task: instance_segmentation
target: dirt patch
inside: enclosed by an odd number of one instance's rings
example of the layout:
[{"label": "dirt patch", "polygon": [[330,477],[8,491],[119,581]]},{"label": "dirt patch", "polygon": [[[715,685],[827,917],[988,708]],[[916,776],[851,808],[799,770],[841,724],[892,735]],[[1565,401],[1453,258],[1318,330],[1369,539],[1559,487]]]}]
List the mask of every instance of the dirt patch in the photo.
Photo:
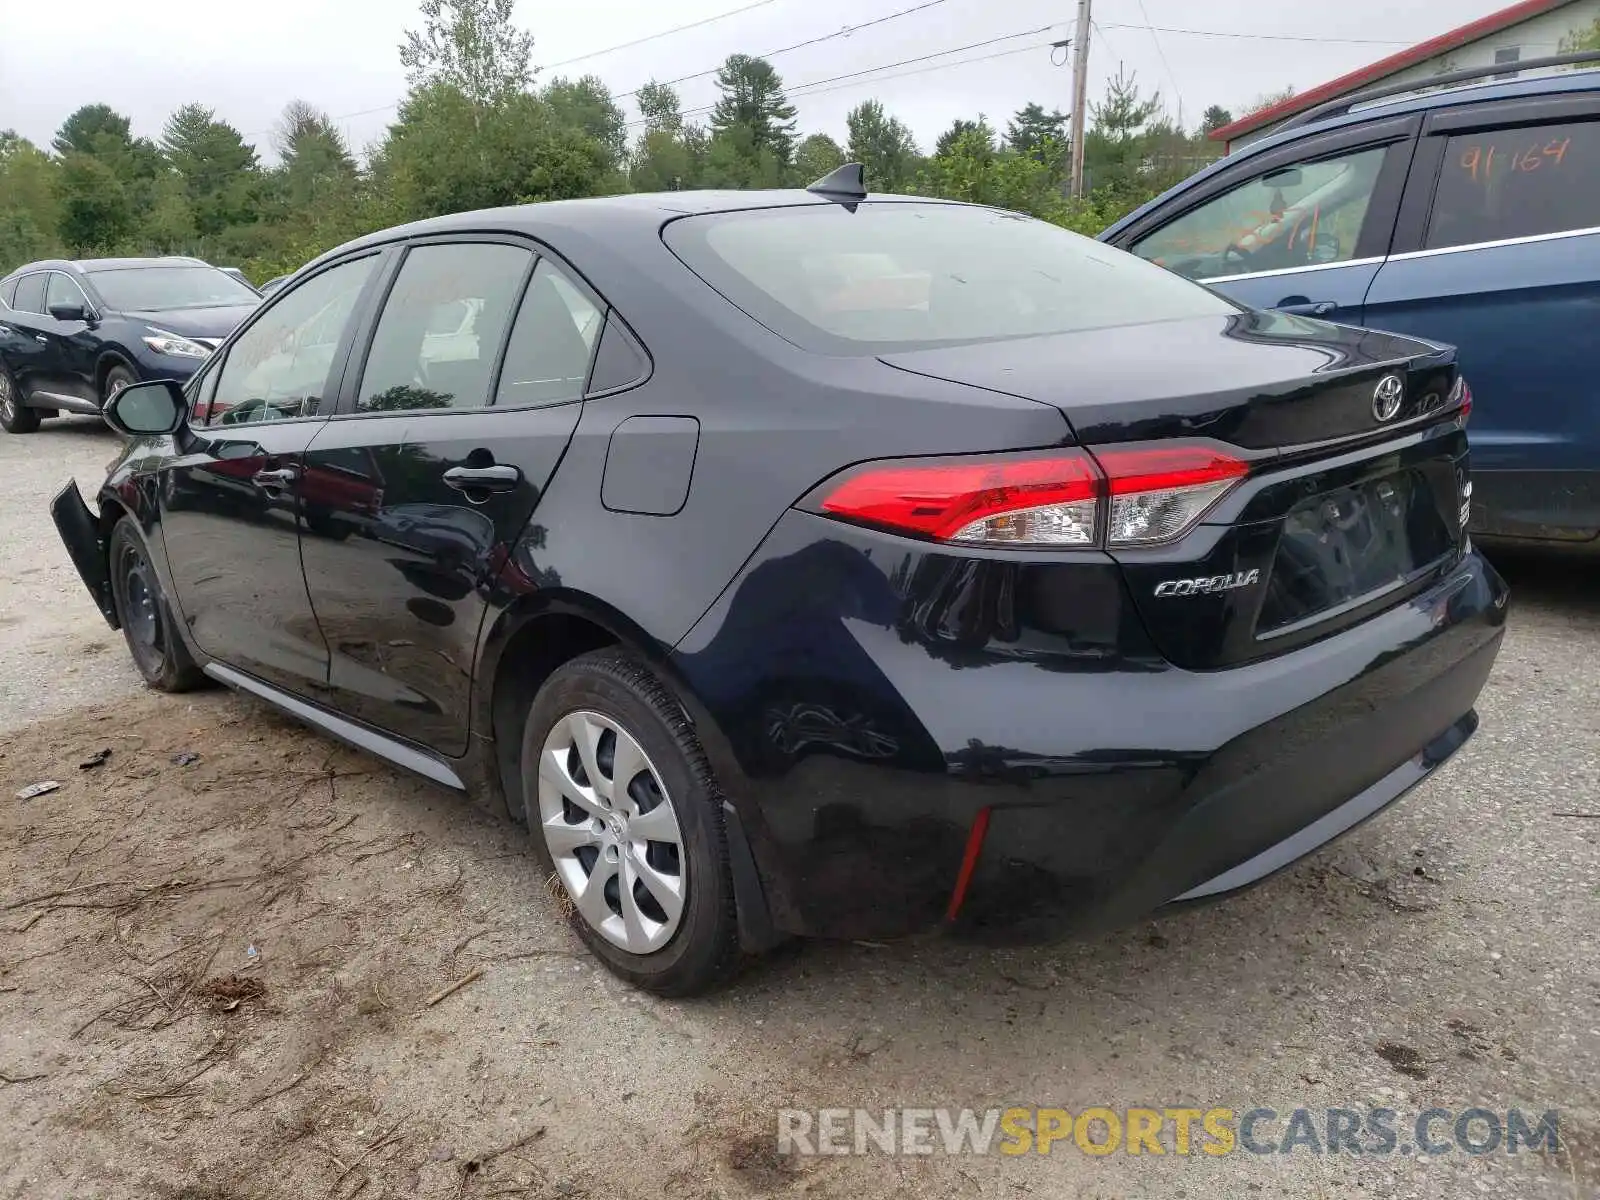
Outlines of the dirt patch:
[{"label": "dirt patch", "polygon": [[216,1011],[227,1012],[235,1011],[243,1001],[259,999],[266,993],[266,985],[258,978],[246,978],[234,973],[227,976],[209,980],[199,989],[201,997]]},{"label": "dirt patch", "polygon": [[1418,1050],[1402,1043],[1383,1041],[1376,1046],[1375,1052],[1393,1067],[1395,1071],[1414,1079],[1426,1079],[1428,1075],[1425,1058]]},{"label": "dirt patch", "polygon": [[[498,966],[543,961],[570,963],[576,951],[560,924],[537,910],[542,890],[515,827],[485,818],[460,801],[310,734],[254,704],[219,692],[178,699],[155,696],[54,724],[8,746],[1,762],[7,800],[0,814],[0,1001],[7,1001],[0,1044],[0,1126],[23,1133],[23,1154],[70,1130],[79,1153],[60,1194],[218,1197],[411,1194],[444,1168],[426,1152],[443,1141],[466,1151],[448,1167],[450,1195],[493,1177],[501,1187],[537,1181],[516,1159],[539,1140],[526,1131],[493,1145],[475,1093],[453,1108],[416,1090],[410,1056],[447,1053],[449,1027],[475,1008],[470,991]],[[510,896],[473,896],[468,869],[483,860],[504,863],[497,881],[523,883],[521,920],[504,921]],[[20,786],[47,775],[62,786],[25,802],[10,799]]]}]

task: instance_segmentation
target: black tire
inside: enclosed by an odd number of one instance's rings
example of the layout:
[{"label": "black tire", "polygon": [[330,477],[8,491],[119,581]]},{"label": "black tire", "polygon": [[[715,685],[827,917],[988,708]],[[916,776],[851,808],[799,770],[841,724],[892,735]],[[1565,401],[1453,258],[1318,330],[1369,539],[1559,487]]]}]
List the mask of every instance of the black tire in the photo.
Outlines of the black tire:
[{"label": "black tire", "polygon": [[16,434],[31,433],[39,427],[41,416],[40,411],[25,406],[15,381],[5,366],[0,363],[0,427],[9,433]]},{"label": "black tire", "polygon": [[142,537],[133,518],[124,515],[115,525],[110,539],[108,555],[113,593],[120,624],[136,667],[150,686],[164,692],[184,692],[201,686],[206,680],[178,633],[176,623],[153,568]]},{"label": "black tire", "polygon": [[107,372],[103,381],[101,391],[101,405],[102,409],[122,389],[138,381],[134,371],[119,363],[112,366]]},{"label": "black tire", "polygon": [[[609,970],[632,985],[666,996],[692,996],[716,987],[735,973],[740,961],[734,893],[720,791],[703,750],[679,705],[656,676],[630,653],[605,648],[576,658],[553,673],[536,695],[525,720],[522,743],[522,789],[532,845],[544,877],[578,936]],[[632,953],[608,939],[579,910],[563,884],[543,831],[538,793],[540,760],[547,740],[572,714],[595,713],[621,727],[642,749],[665,794],[656,803],[669,799],[681,840],[682,913],[668,942],[647,954]],[[657,847],[652,842],[646,860]]]}]

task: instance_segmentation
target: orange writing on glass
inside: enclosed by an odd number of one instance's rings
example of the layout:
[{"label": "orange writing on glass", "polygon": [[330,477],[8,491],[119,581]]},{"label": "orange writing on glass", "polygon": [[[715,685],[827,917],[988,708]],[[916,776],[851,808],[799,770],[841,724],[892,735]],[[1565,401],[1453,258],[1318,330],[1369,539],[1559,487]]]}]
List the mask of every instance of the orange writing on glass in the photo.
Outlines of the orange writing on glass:
[{"label": "orange writing on glass", "polygon": [[[1525,174],[1539,170],[1548,164],[1554,167],[1562,166],[1570,144],[1570,137],[1551,140],[1542,145],[1536,142],[1518,151],[1511,151],[1509,172]],[[1458,160],[1458,165],[1473,181],[1489,185],[1493,175],[1497,146],[1492,143],[1486,146],[1470,145],[1463,150]]]}]

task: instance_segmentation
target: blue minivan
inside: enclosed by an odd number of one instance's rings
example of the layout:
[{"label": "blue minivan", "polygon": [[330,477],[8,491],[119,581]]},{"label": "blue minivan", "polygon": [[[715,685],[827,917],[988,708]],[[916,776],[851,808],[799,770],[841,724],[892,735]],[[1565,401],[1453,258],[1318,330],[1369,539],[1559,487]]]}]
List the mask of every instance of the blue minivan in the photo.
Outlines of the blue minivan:
[{"label": "blue minivan", "polygon": [[1483,542],[1600,552],[1600,70],[1588,69],[1384,96],[1372,93],[1313,110],[1190,178],[1102,232],[1101,239],[1212,287],[1242,303],[1455,344],[1474,398],[1471,433],[1473,480],[1471,531]]}]

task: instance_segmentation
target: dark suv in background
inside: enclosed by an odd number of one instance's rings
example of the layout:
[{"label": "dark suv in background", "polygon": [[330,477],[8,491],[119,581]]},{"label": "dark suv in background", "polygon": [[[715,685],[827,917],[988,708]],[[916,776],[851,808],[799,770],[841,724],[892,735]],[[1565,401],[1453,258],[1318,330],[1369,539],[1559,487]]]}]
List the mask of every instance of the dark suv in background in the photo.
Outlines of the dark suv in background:
[{"label": "dark suv in background", "polygon": [[128,384],[157,378],[187,380],[218,344],[261,302],[261,296],[234,276],[197,259],[170,257],[137,259],[49,260],[27,265],[0,280],[0,426],[10,433],[32,432],[43,418],[64,411],[98,415],[105,401]]}]

